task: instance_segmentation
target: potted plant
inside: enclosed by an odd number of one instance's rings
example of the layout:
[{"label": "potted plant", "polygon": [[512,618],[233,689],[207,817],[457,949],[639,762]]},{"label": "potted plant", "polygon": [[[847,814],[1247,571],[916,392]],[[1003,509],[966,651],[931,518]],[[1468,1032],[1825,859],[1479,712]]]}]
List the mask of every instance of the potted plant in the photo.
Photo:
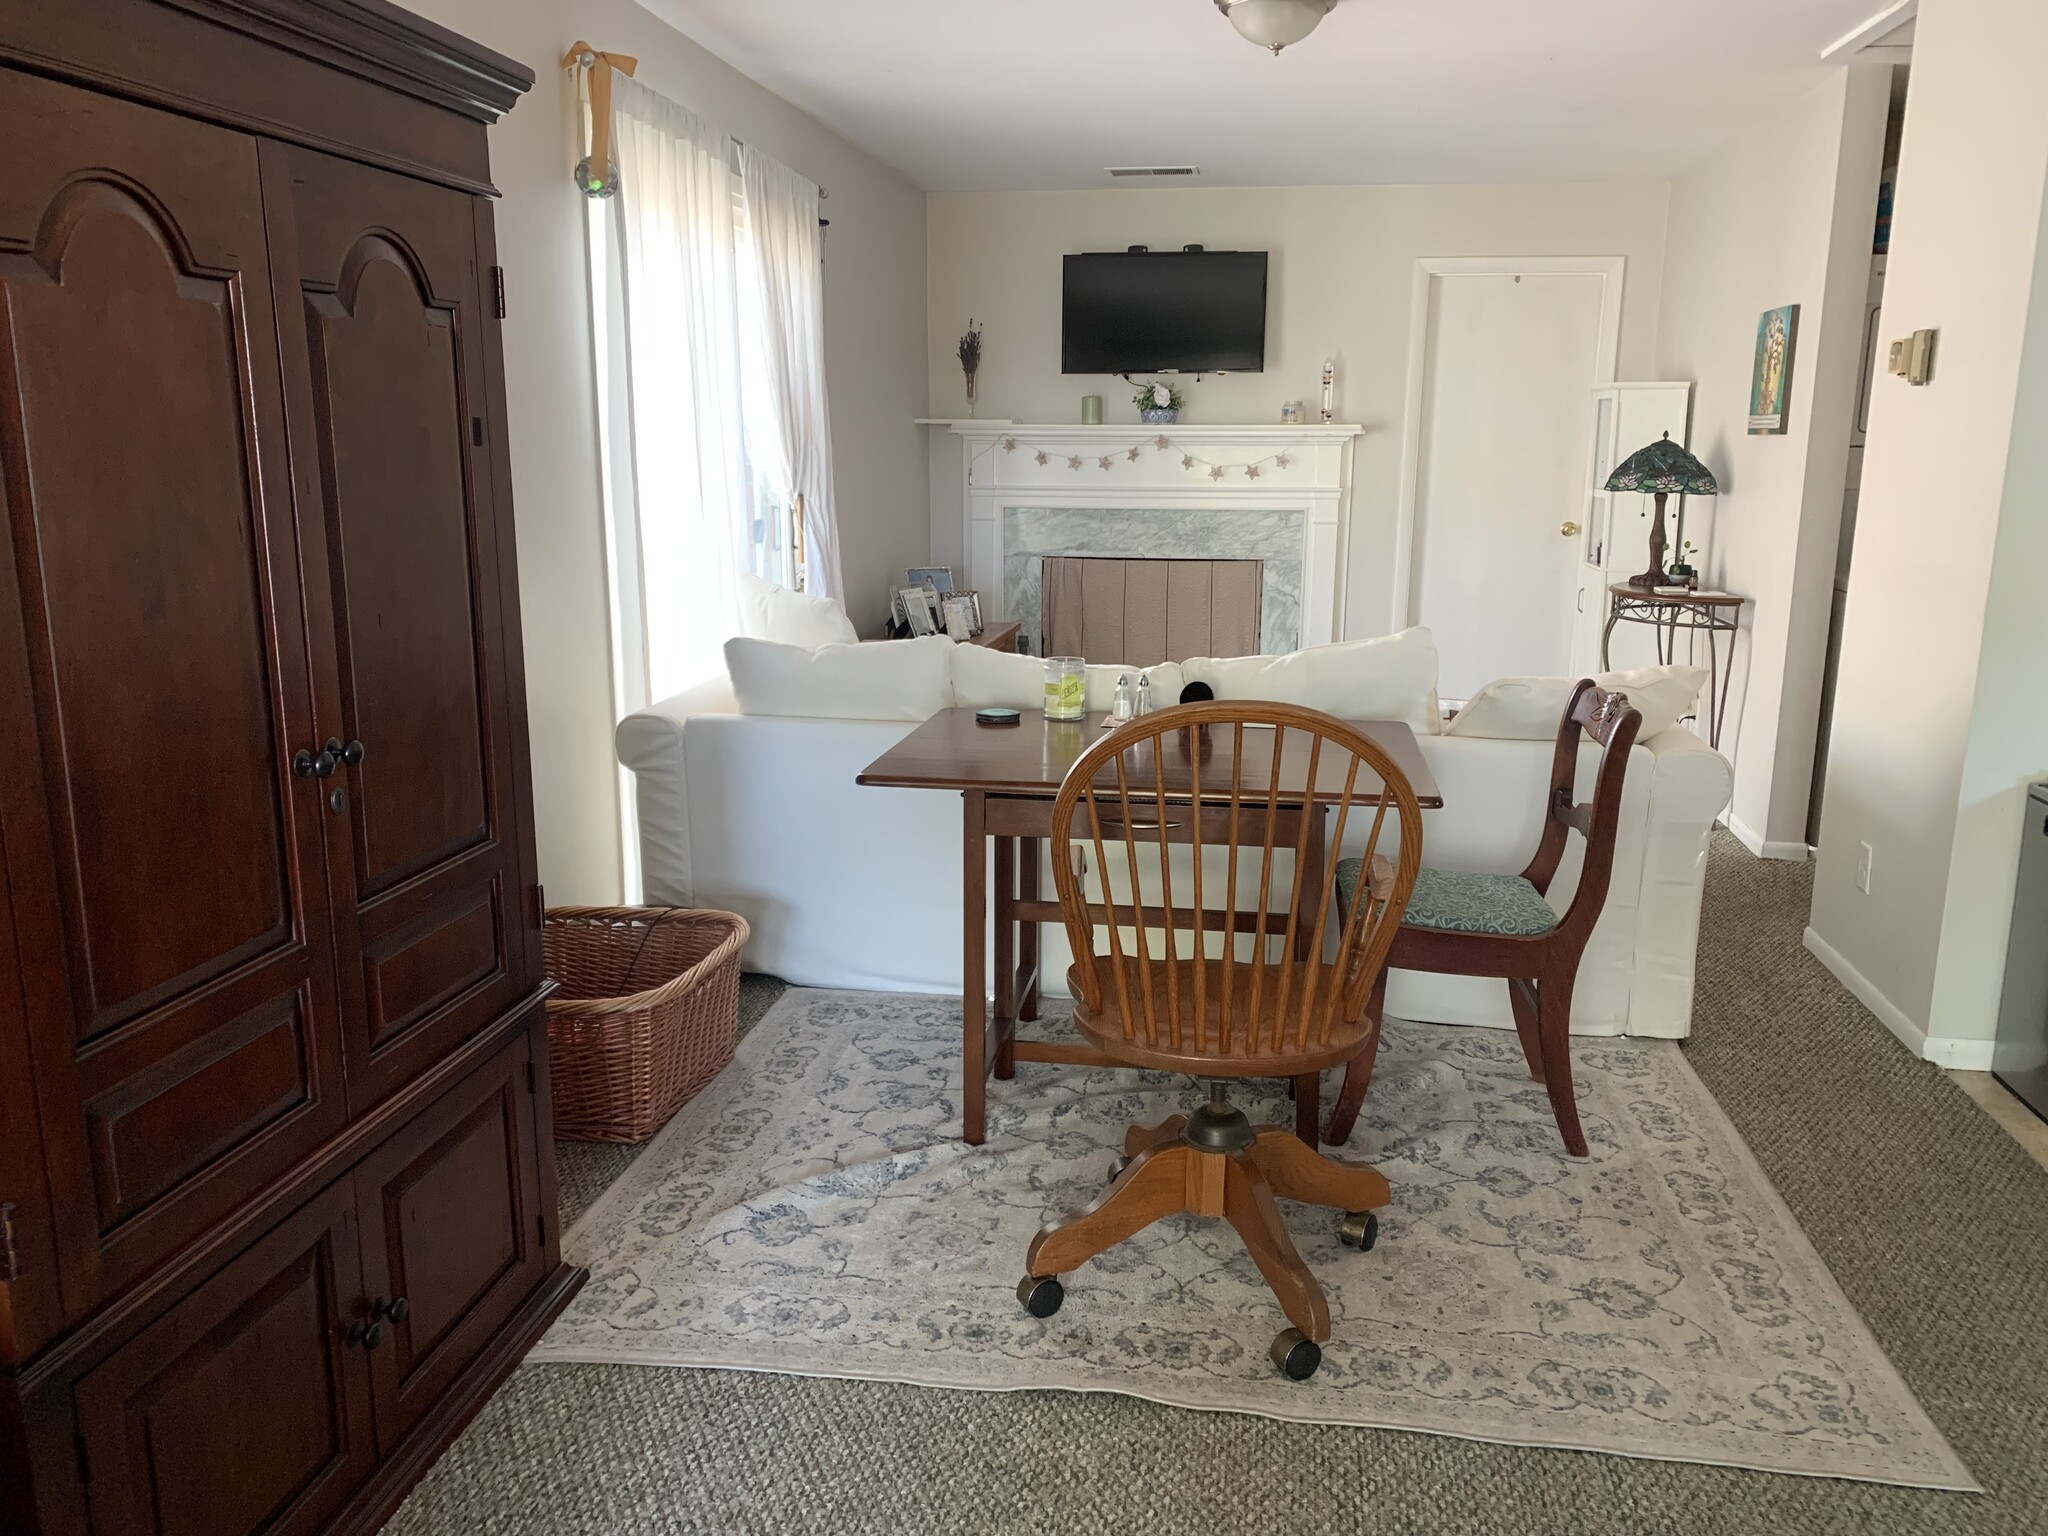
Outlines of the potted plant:
[{"label": "potted plant", "polygon": [[1160,425],[1173,425],[1183,404],[1183,398],[1178,388],[1160,381],[1139,388],[1133,400],[1139,409],[1141,419],[1145,424]]},{"label": "potted plant", "polygon": [[1672,584],[1694,589],[1698,587],[1698,572],[1692,562],[1698,547],[1688,540],[1683,543],[1680,558],[1669,565],[1668,573],[1672,579]]}]

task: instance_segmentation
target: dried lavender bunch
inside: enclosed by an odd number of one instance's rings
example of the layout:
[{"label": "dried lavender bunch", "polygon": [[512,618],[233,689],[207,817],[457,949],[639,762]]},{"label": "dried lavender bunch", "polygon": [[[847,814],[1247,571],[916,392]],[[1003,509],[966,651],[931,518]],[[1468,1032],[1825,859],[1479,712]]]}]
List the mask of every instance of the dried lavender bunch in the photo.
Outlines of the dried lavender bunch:
[{"label": "dried lavender bunch", "polygon": [[958,341],[957,354],[964,373],[971,375],[977,372],[981,361],[982,333],[977,320],[970,318],[969,328]]}]

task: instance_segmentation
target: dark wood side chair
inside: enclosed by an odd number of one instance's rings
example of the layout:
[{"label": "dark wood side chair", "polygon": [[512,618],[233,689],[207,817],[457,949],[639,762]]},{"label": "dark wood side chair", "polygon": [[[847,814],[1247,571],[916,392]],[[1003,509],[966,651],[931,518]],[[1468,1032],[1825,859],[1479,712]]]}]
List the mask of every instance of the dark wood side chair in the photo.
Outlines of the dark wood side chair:
[{"label": "dark wood side chair", "polygon": [[[1211,702],[1172,707],[1116,729],[1082,754],[1060,787],[1050,829],[1054,848],[1093,855],[1104,899],[1092,904],[1071,857],[1054,859],[1059,898],[1075,961],[1068,975],[1079,1029],[1100,1052],[1121,1064],[1185,1073],[1209,1080],[1209,1103],[1150,1128],[1132,1126],[1109,1190],[1081,1213],[1048,1223],[1031,1243],[1018,1297],[1035,1316],[1051,1316],[1065,1295],[1058,1277],[1170,1213],[1191,1212],[1232,1222],[1292,1324],[1276,1338],[1271,1358],[1293,1380],[1312,1374],[1331,1331],[1327,1302],[1282,1225],[1276,1195],[1346,1211],[1339,1234],[1355,1248],[1370,1249],[1390,1189],[1377,1170],[1330,1161],[1286,1125],[1253,1126],[1224,1093],[1228,1078],[1307,1078],[1354,1057],[1370,1036],[1365,1007],[1419,866],[1422,823],[1414,789],[1382,748],[1336,718],[1292,705]],[[1337,838],[1369,821],[1364,865],[1372,871],[1326,943],[1337,905],[1334,865],[1322,856],[1326,829]],[[1204,848],[1228,848],[1220,911],[1204,902]],[[1169,844],[1193,845],[1187,888],[1177,894]],[[1256,907],[1236,909],[1257,857]],[[1377,853],[1391,825],[1400,829],[1396,859]],[[1314,786],[1312,804],[1284,804],[1293,786]],[[1294,855],[1275,890],[1276,850]],[[1110,877],[1120,862],[1128,901]]]},{"label": "dark wood side chair", "polygon": [[[1350,1063],[1326,1133],[1333,1145],[1348,1141],[1371,1078],[1384,1008],[1387,968],[1506,979],[1517,1031],[1532,1076],[1545,1084],[1564,1144],[1572,1156],[1588,1155],[1572,1083],[1568,1031],[1574,981],[1583,952],[1606,901],[1627,764],[1642,719],[1623,694],[1580,681],[1561,720],[1552,767],[1545,827],[1535,855],[1520,876],[1489,875],[1421,869],[1386,965],[1377,976],[1367,1011],[1373,1039]],[[1545,899],[1572,830],[1586,838],[1582,868],[1572,900],[1561,917]],[[1581,731],[1603,747],[1592,800],[1575,805],[1573,794]],[[1350,903],[1363,863],[1349,858],[1336,864],[1340,895]]]}]

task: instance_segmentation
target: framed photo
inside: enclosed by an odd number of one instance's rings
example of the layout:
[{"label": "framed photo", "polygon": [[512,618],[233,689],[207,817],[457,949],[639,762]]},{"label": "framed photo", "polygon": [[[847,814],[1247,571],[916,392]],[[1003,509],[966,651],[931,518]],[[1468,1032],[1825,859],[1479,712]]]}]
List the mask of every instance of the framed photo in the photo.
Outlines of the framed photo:
[{"label": "framed photo", "polygon": [[946,633],[956,641],[968,641],[975,632],[972,601],[966,595],[956,594],[943,599],[943,609]]},{"label": "framed photo", "polygon": [[931,605],[927,589],[922,585],[900,588],[898,598],[905,612],[911,634],[915,636],[928,636],[939,632],[938,618]]},{"label": "framed photo", "polygon": [[907,580],[910,586],[931,586],[941,598],[952,593],[954,585],[952,568],[948,567],[920,567],[907,569]]},{"label": "framed photo", "polygon": [[1757,331],[1748,426],[1749,435],[1784,435],[1790,399],[1799,305],[1793,304],[1765,311],[1760,317]]}]

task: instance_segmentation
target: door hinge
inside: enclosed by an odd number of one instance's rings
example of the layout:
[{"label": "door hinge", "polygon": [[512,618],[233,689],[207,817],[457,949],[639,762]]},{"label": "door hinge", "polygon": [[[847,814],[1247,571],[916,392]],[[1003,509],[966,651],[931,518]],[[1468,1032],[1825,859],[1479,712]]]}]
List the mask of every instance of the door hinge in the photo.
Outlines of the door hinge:
[{"label": "door hinge", "polygon": [[524,1073],[527,1090],[530,1095],[538,1095],[538,1078],[535,1064],[530,1058],[524,1065]]},{"label": "door hinge", "polygon": [[83,1484],[89,1484],[92,1480],[88,1444],[82,1432],[74,1431],[73,1440],[79,1481]]},{"label": "door hinge", "polygon": [[491,271],[494,311],[495,317],[501,320],[507,317],[505,273],[502,266],[493,266]]},{"label": "door hinge", "polygon": [[11,1202],[0,1202],[0,1281],[13,1282],[21,1278],[21,1262],[16,1225],[16,1206]]},{"label": "door hinge", "polygon": [[537,1213],[537,1219],[538,1240],[544,1247],[547,1240],[547,1224],[545,1212]]},{"label": "door hinge", "polygon": [[537,883],[533,889],[533,907],[532,914],[534,927],[538,930],[545,928],[546,908],[544,886]]}]

